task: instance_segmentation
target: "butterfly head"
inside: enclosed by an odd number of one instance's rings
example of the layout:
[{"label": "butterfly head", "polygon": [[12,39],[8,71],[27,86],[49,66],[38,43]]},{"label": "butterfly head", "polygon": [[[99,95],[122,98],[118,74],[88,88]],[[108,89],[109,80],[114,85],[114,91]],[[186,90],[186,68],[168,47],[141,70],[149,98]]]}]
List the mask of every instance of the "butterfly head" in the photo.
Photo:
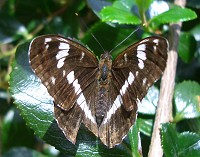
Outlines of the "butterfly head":
[{"label": "butterfly head", "polygon": [[112,60],[112,56],[111,56],[110,52],[106,51],[102,54],[101,55],[100,59],[103,60],[108,60],[106,61]]},{"label": "butterfly head", "polygon": [[100,58],[99,64],[100,76],[99,80],[105,81],[107,79],[108,75],[111,70],[112,64],[112,57],[110,53],[106,51],[106,52],[103,53]]}]

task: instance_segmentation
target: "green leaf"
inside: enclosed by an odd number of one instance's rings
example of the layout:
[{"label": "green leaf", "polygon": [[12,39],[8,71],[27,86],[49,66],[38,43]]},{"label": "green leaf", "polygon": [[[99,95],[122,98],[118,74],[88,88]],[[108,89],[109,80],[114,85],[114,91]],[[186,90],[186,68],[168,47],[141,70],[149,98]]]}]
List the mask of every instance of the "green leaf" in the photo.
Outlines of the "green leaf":
[{"label": "green leaf", "polygon": [[185,33],[183,31],[180,35],[178,49],[178,53],[181,59],[186,63],[188,63],[193,59],[195,51],[196,51],[196,41],[194,37],[194,36],[189,33]]},{"label": "green leaf", "polygon": [[13,71],[11,73],[10,78],[10,89],[18,109],[25,120],[28,126],[32,128],[37,135],[48,143],[52,145],[57,149],[69,155],[75,156],[93,156],[94,153],[97,156],[105,155],[108,156],[120,156],[124,155],[127,156],[131,156],[131,150],[129,142],[125,139],[122,144],[112,149],[109,149],[105,146],[89,131],[82,126],[79,130],[77,138],[76,145],[74,145],[68,141],[62,132],[59,128],[54,118],[53,111],[53,100],[49,95],[46,89],[32,71],[29,64],[28,57],[28,50],[29,42],[18,47],[15,58],[15,60],[12,66]]},{"label": "green leaf", "polygon": [[[196,24],[195,27],[192,28],[190,32],[195,38],[195,39],[197,43],[197,54],[200,54],[200,37],[199,39],[200,33],[200,24]],[[195,56],[199,58],[197,59],[200,60],[200,55]]]},{"label": "green leaf", "polygon": [[27,35],[27,31],[26,27],[16,19],[14,17],[0,13],[0,30],[4,30],[0,32],[0,43],[4,44],[12,42],[19,38],[23,36],[26,36]]},{"label": "green leaf", "polygon": [[[137,38],[138,32],[137,32],[133,35],[127,39],[127,36],[131,34],[134,31],[131,29],[127,29],[116,27],[118,28],[114,28],[105,23],[104,23],[101,22],[96,24],[92,27],[88,31],[82,40],[83,43],[87,44],[88,47],[93,51],[95,55],[100,56],[103,52],[104,50],[109,52],[118,44],[125,39],[126,39],[125,42],[124,42],[117,47],[113,52],[112,50],[112,55],[114,58],[126,48],[138,40]],[[91,34],[93,34],[98,41],[98,42],[97,42]],[[112,41],[111,39],[110,37],[112,37]],[[100,45],[98,44],[99,41]],[[102,48],[103,46],[103,50]]]},{"label": "green leaf", "polygon": [[189,132],[177,133],[174,125],[167,123],[162,125],[161,133],[162,135],[162,144],[164,152],[164,155],[167,157],[177,156],[182,157],[199,157],[200,155],[200,135],[193,133]]},{"label": "green leaf", "polygon": [[129,134],[129,138],[131,145],[132,153],[132,157],[141,157],[142,155],[142,150],[140,137],[139,130],[137,126],[137,120],[136,123],[134,125],[130,130],[128,136]]},{"label": "green leaf", "polygon": [[100,13],[100,15],[102,19],[103,22],[111,22],[121,24],[141,24],[141,20],[136,16],[133,14],[132,10],[136,9],[136,5],[135,7],[134,1],[130,0],[121,0],[119,1],[115,1],[112,6],[108,6],[103,8]]},{"label": "green leaf", "polygon": [[112,3],[106,0],[87,0],[87,3],[88,5],[97,16],[99,17],[99,13],[103,8],[103,7],[107,6],[112,5]]},{"label": "green leaf", "polygon": [[3,131],[1,144],[2,146],[2,150],[3,152],[7,151],[12,147],[22,146],[22,145],[30,148],[34,148],[35,146],[35,137],[32,130],[25,125],[25,122],[19,114],[18,110],[13,108],[9,110],[5,116],[2,123],[2,133]]},{"label": "green leaf", "polygon": [[144,12],[147,10],[153,1],[154,0],[135,0],[137,5],[140,11],[141,10]]},{"label": "green leaf", "polygon": [[200,24],[199,23],[195,25],[190,31],[191,34],[195,37],[196,41],[200,42],[200,37],[199,39],[200,33]]},{"label": "green leaf", "polygon": [[152,86],[148,91],[147,95],[144,98],[141,102],[142,103],[138,104],[138,112],[143,114],[154,115],[156,110],[157,102],[158,104],[159,90],[154,86]]},{"label": "green leaf", "polygon": [[14,148],[10,150],[3,155],[3,157],[49,157],[45,155],[44,155],[39,152],[23,147],[18,147]]},{"label": "green leaf", "polygon": [[175,108],[176,114],[174,120],[177,121],[181,120],[185,118],[192,118],[199,117],[200,115],[200,86],[197,82],[191,81],[185,81],[181,83],[180,83],[176,86],[174,96],[175,104]]},{"label": "green leaf", "polygon": [[149,24],[152,24],[153,23],[157,25],[160,24],[171,23],[182,22],[192,20],[196,18],[197,18],[197,16],[195,12],[190,9],[178,7],[175,7],[163,13],[158,15],[158,16],[153,17],[149,22]]},{"label": "green leaf", "polygon": [[139,128],[140,132],[141,132],[147,136],[149,136],[150,137],[152,133],[153,123],[153,117],[152,119],[138,118],[137,121]]}]

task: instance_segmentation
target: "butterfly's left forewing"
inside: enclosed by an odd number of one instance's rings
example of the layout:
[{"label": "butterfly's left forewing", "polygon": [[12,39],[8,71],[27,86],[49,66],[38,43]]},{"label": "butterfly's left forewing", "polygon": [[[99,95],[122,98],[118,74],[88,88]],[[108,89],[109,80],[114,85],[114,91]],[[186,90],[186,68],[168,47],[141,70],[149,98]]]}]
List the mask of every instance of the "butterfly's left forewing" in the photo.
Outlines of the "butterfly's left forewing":
[{"label": "butterfly's left forewing", "polygon": [[[160,78],[166,66],[167,58],[168,47],[168,43],[166,39],[161,37],[150,37],[144,39],[129,47],[125,50],[114,60],[113,65],[113,72],[112,70],[113,76],[117,79],[122,81],[117,81],[119,86],[119,91],[121,95],[124,102],[126,102],[127,98],[130,98],[131,101],[127,102],[124,106],[126,110],[130,110],[134,107],[135,99],[142,100],[146,94],[148,90],[154,83],[156,81]],[[134,102],[131,106],[130,102]]]},{"label": "butterfly's left forewing", "polygon": [[168,46],[167,40],[161,37],[150,37],[144,39],[133,45],[129,47],[125,50],[113,61],[111,73],[112,73],[112,79],[110,87],[111,92],[109,98],[112,98],[109,105],[111,106],[107,112],[105,117],[99,130],[99,135],[104,144],[110,147],[112,147],[122,141],[124,137],[128,132],[131,127],[134,123],[137,115],[137,106],[138,102],[142,100],[147,93],[148,89],[152,86],[154,82],[160,78],[166,66]]},{"label": "butterfly's left forewing", "polygon": [[[75,144],[77,133],[82,122],[98,137],[98,133],[97,126],[94,115],[94,107],[91,105],[93,97],[89,97],[90,90],[94,92],[95,80],[98,69],[98,61],[94,55],[91,52],[81,45],[69,39],[56,35],[46,35],[34,39],[31,43],[29,49],[29,53],[30,63],[32,68],[36,75],[40,78],[42,82],[46,87],[50,95],[53,97],[55,106],[54,109],[54,113],[59,126],[63,131],[66,137]],[[86,101],[86,99],[91,100],[91,104]]]}]

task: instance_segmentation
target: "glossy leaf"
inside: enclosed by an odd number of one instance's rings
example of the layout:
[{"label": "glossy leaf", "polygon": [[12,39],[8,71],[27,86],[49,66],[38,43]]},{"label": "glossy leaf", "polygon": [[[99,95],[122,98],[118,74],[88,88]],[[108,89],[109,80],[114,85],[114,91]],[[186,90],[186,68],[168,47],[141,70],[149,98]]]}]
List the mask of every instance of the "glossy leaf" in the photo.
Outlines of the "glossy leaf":
[{"label": "glossy leaf", "polygon": [[128,136],[129,134],[129,139],[131,144],[132,154],[133,157],[141,157],[142,155],[142,151],[141,142],[139,130],[137,124],[137,120],[136,122],[132,128],[130,130]]},{"label": "glossy leaf", "polygon": [[199,117],[200,115],[200,86],[197,82],[191,81],[185,81],[181,83],[180,83],[176,86],[174,96],[175,104],[175,108],[176,114],[174,120],[177,121],[181,120],[185,118],[192,118]]},{"label": "glossy leaf", "polygon": [[158,104],[159,90],[154,86],[152,86],[149,90],[147,94],[141,102],[141,103],[138,104],[138,112],[143,114],[154,115],[156,110],[157,102]]},{"label": "glossy leaf", "polygon": [[103,8],[104,7],[112,5],[112,3],[106,0],[87,0],[87,3],[88,5],[98,17],[99,15],[99,13]]},{"label": "glossy leaf", "polygon": [[140,132],[141,132],[147,136],[149,136],[150,137],[152,133],[153,123],[153,117],[152,119],[138,118],[137,121]]},{"label": "glossy leaf", "polygon": [[136,0],[136,3],[140,11],[141,10],[144,12],[147,10],[153,1],[154,0]]},{"label": "glossy leaf", "polygon": [[3,155],[3,157],[49,157],[45,155],[44,155],[41,153],[34,150],[29,149],[24,147],[18,147],[14,148],[10,150]]},{"label": "glossy leaf", "polygon": [[199,157],[200,155],[200,135],[194,133],[188,132],[178,133],[176,130],[174,125],[167,123],[162,125],[161,133],[162,135],[162,144],[164,152],[164,155],[167,157],[178,156],[183,157]]},{"label": "glossy leaf", "polygon": [[[200,33],[200,24],[197,24],[195,27],[194,26],[190,32],[194,37],[197,43],[197,54],[200,54],[200,37],[199,39]],[[195,56],[198,57],[200,58],[200,55]]]},{"label": "glossy leaf", "polygon": [[[35,146],[35,137],[32,130],[28,127],[26,126],[25,122],[21,116],[20,117],[19,112],[17,109],[11,108],[7,113],[4,118],[2,122],[1,128],[3,133],[1,137],[1,148],[2,152],[6,152],[7,151],[12,147],[22,146],[22,145],[30,148],[34,148]],[[2,105],[1,103],[0,105]]]},{"label": "glossy leaf", "polygon": [[103,22],[111,22],[121,24],[141,24],[141,20],[134,14],[134,10],[136,13],[136,6],[132,0],[122,0],[120,1],[115,1],[112,6],[108,6],[103,8],[100,13],[101,18]]},{"label": "glossy leaf", "polygon": [[172,23],[181,22],[192,20],[196,18],[197,18],[197,16],[195,12],[190,9],[178,7],[175,7],[163,13],[158,15],[158,16],[153,17],[149,22],[149,24],[152,24],[153,23],[157,25],[160,24]]},{"label": "glossy leaf", "polygon": [[186,63],[188,63],[193,59],[194,55],[195,52],[197,47],[196,46],[196,42],[194,36],[193,36],[189,33],[183,33],[185,32],[181,33],[179,38],[178,53],[180,57],[182,60],[183,61]]},{"label": "glossy leaf", "polygon": [[149,7],[146,14],[147,14],[147,18],[150,19],[151,19],[155,16],[159,16],[158,15],[163,13],[164,12],[168,11],[169,9],[169,3],[166,2],[166,1],[160,0],[162,1],[153,1]]}]

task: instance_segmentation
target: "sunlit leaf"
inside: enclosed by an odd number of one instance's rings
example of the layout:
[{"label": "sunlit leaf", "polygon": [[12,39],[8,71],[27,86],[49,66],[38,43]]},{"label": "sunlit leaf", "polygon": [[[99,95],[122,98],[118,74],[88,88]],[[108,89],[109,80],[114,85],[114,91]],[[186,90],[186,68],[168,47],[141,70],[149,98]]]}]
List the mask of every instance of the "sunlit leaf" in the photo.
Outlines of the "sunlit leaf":
[{"label": "sunlit leaf", "polygon": [[185,81],[181,83],[180,83],[176,86],[174,96],[175,104],[175,108],[176,114],[174,120],[177,121],[178,121],[185,118],[192,118],[199,117],[200,115],[200,86],[197,82],[191,81]]}]

